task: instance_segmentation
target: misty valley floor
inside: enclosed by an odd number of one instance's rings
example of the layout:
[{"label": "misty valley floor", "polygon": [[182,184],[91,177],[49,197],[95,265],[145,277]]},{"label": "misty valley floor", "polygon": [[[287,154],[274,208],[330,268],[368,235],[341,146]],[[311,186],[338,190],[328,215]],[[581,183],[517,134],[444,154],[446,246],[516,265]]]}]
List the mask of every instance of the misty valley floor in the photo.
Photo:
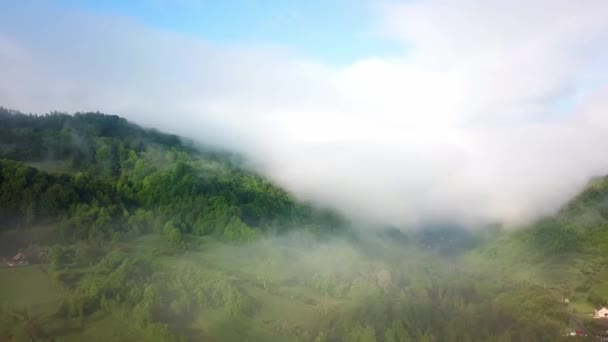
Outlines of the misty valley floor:
[{"label": "misty valley floor", "polygon": [[[331,282],[337,283],[340,276],[354,277],[367,260],[350,246],[343,243],[323,245],[312,252],[296,245],[299,241],[278,239],[243,245],[230,245],[207,238],[194,238],[188,250],[177,249],[161,235],[150,235],[112,246],[114,251],[120,250],[126,256],[149,256],[153,261],[155,272],[171,274],[175,269],[195,270],[202,269],[224,278],[254,300],[257,307],[254,315],[245,319],[233,316],[225,307],[211,307],[198,310],[186,321],[173,322],[173,327],[189,340],[241,341],[247,339],[254,341],[277,341],[311,339],[310,332],[319,330],[330,316],[350,307],[350,299],[343,296],[331,295],[331,291],[346,291]],[[23,311],[32,316],[44,331],[58,341],[75,341],[84,339],[96,341],[130,341],[150,338],[145,333],[111,312],[97,312],[90,316],[74,318],[60,318],[56,313],[63,301],[69,298],[69,290],[63,289],[67,285],[56,279],[57,272],[48,265],[34,264],[26,266],[11,268],[6,267],[0,268],[0,291],[5,310]],[[94,272],[94,266],[66,265],[62,272]],[[8,324],[2,328],[10,330],[12,322],[2,322]]]},{"label": "misty valley floor", "polygon": [[[474,327],[487,323],[473,311],[478,304],[485,310],[511,310],[531,322],[539,319],[538,314],[544,315],[542,329],[552,329],[561,334],[570,326],[577,328],[566,315],[571,314],[586,320],[593,307],[585,296],[572,291],[568,307],[559,301],[568,286],[581,291],[580,287],[590,286],[586,293],[608,294],[608,285],[590,282],[588,275],[578,273],[581,267],[595,267],[606,260],[590,260],[575,255],[563,256],[537,265],[504,261],[516,259],[518,246],[512,246],[512,257],[488,258],[488,251],[477,249],[458,256],[445,257],[410,245],[403,246],[381,239],[363,243],[337,238],[327,241],[319,241],[301,235],[267,238],[244,244],[229,244],[207,237],[190,237],[187,246],[177,247],[161,235],[153,234],[105,245],[103,254],[89,260],[63,260],[61,265],[36,264],[0,269],[0,298],[3,305],[2,335],[9,340],[26,341],[34,334],[60,341],[126,341],[166,339],[161,330],[150,330],[154,323],[138,316],[140,303],[130,303],[128,298],[110,298],[123,282],[132,288],[122,293],[129,297],[129,291],[142,291],[157,301],[154,320],[166,322],[167,331],[185,340],[236,341],[311,341],[336,340],[363,341],[444,340],[431,337],[423,329],[450,336],[449,329],[459,329],[454,319],[435,317],[435,310],[449,310],[478,319],[461,324]],[[96,291],[107,297],[98,308],[65,308]],[[497,330],[517,327],[516,318],[504,315],[491,322]],[[602,265],[592,279],[606,279],[608,269]],[[530,340],[542,340],[544,330],[537,332],[530,330]],[[145,260],[144,264],[128,266],[125,260]],[[376,331],[382,320],[390,323],[385,331]],[[408,324],[392,326],[397,317]],[[112,284],[104,284],[103,278],[111,279]]]}]

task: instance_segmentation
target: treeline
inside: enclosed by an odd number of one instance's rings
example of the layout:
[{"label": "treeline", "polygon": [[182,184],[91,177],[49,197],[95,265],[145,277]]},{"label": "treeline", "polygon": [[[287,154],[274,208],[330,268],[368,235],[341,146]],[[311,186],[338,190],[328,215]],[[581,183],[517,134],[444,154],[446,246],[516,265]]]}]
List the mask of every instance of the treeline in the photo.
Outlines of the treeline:
[{"label": "treeline", "polygon": [[5,158],[24,161],[41,160],[67,160],[72,161],[79,167],[86,167],[93,162],[98,138],[104,138],[117,139],[129,149],[143,151],[151,144],[156,144],[167,147],[177,147],[184,148],[179,137],[154,130],[147,130],[129,122],[125,119],[115,115],[106,115],[99,113],[76,113],[72,115],[56,112],[44,115],[27,115],[0,107],[0,150]]},{"label": "treeline", "polygon": [[201,152],[183,144],[178,137],[140,128],[116,116],[93,113],[69,115],[57,113],[40,116],[22,114],[2,109],[0,113],[0,159],[0,203],[0,229],[7,229],[49,221],[58,222],[64,235],[80,238],[109,238],[123,234],[139,234],[149,232],[162,232],[178,244],[182,234],[208,235],[213,234],[232,240],[250,240],[262,231],[282,232],[297,226],[316,232],[335,230],[344,225],[344,221],[330,211],[317,210],[297,202],[286,192],[251,172],[242,169],[233,163],[230,155],[208,151]]}]

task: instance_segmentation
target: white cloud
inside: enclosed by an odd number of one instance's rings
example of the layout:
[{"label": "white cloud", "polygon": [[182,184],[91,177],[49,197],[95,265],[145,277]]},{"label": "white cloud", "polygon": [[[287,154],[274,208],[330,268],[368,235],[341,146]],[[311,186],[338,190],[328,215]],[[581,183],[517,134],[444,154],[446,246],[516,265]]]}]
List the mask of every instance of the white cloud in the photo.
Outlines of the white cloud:
[{"label": "white cloud", "polygon": [[[356,216],[385,223],[408,224],[447,219],[465,224],[493,221],[521,222],[554,211],[579,190],[591,176],[608,173],[608,161],[603,152],[608,146],[607,64],[608,2],[601,0],[572,1],[538,0],[533,1],[431,0],[380,5],[378,32],[396,40],[408,53],[392,58],[371,58],[338,67],[296,57],[276,47],[230,47],[213,45],[197,39],[151,29],[124,18],[73,12],[31,10],[0,15],[0,104],[28,111],[67,110],[99,110],[117,113],[137,121],[206,141],[218,142],[246,153],[262,171],[303,198],[318,200]],[[566,113],[555,106],[557,98],[576,100],[574,108]]]}]

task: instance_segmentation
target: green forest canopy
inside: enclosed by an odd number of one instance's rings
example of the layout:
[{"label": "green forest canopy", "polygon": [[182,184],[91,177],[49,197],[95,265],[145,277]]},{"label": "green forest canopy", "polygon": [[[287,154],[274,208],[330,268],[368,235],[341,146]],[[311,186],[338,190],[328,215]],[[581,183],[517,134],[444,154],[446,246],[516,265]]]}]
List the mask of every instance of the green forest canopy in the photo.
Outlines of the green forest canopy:
[{"label": "green forest canopy", "polygon": [[296,202],[289,194],[254,173],[245,170],[231,161],[235,159],[231,154],[207,150],[196,149],[191,145],[185,145],[178,137],[139,127],[117,116],[92,113],[70,115],[57,113],[42,116],[26,115],[2,109],[0,113],[0,210],[0,221],[5,229],[51,220],[59,220],[63,234],[80,238],[93,237],[108,238],[118,234],[139,234],[147,232],[162,232],[176,239],[179,234],[205,235],[212,234],[232,240],[249,240],[262,231],[282,232],[296,226],[316,231],[329,231],[341,225],[341,219],[329,211],[315,210],[311,206]]}]

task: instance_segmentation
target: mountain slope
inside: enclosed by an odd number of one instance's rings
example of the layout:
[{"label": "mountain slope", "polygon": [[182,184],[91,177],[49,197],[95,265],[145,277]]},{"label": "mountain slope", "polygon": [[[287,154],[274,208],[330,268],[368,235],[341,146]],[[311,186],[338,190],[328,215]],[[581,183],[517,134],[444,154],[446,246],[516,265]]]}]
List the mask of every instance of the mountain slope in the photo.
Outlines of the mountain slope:
[{"label": "mountain slope", "polygon": [[198,235],[214,234],[235,240],[246,240],[263,230],[283,231],[297,225],[319,230],[334,228],[339,219],[331,214],[315,210],[294,200],[289,194],[260,177],[239,167],[230,154],[198,149],[184,144],[178,137],[144,129],[116,116],[92,113],[70,115],[58,114],[32,116],[0,109],[0,158],[8,159],[0,162],[1,197],[0,223],[5,228],[51,220],[61,220],[63,232],[81,237],[90,236],[109,237],[113,234],[123,234],[131,232],[164,231],[177,236],[177,232]]}]

